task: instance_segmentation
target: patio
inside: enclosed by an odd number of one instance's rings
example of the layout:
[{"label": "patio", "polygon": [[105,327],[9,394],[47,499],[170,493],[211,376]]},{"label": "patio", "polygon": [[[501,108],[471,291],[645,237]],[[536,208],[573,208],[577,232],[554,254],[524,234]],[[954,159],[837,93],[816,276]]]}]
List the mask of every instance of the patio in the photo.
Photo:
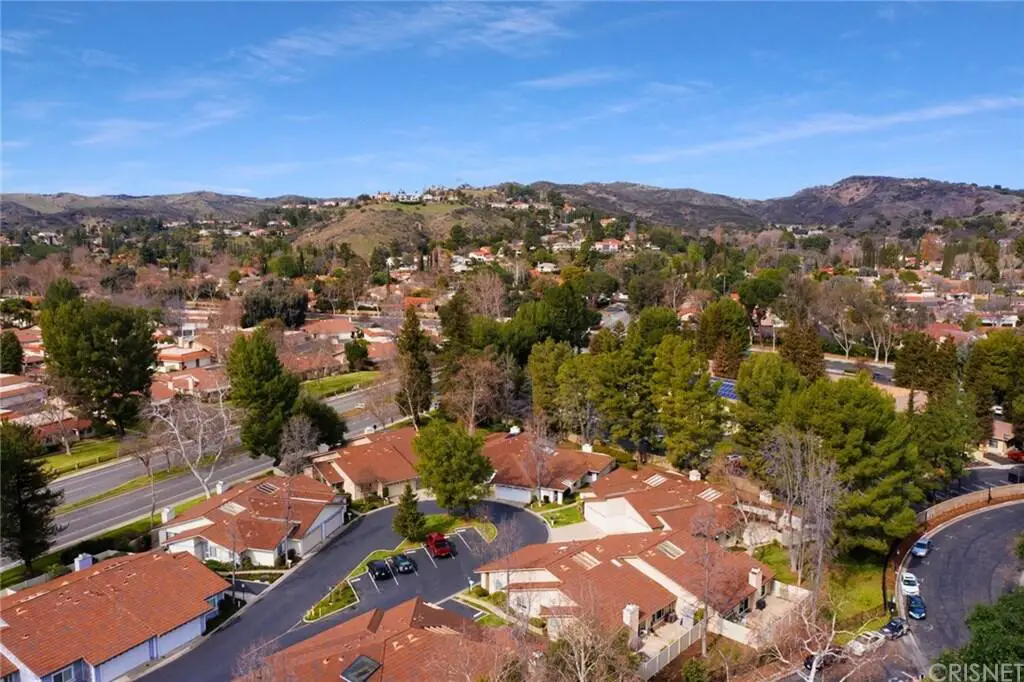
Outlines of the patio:
[{"label": "patio", "polygon": [[641,640],[641,645],[639,652],[653,659],[659,652],[667,648],[686,634],[691,628],[687,627],[678,621],[671,623],[662,622],[653,631],[646,634]]}]

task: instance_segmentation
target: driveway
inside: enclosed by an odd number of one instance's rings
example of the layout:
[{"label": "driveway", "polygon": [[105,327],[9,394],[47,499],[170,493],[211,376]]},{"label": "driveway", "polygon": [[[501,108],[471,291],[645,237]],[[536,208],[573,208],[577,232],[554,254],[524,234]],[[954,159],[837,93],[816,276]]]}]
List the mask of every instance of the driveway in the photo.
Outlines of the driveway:
[{"label": "driveway", "polygon": [[[428,601],[437,602],[466,587],[473,569],[490,559],[480,555],[479,547],[485,545],[474,532],[461,533],[457,539],[459,551],[455,558],[437,561],[436,569],[421,550],[413,555],[419,567],[419,575],[397,577],[398,583],[372,585],[365,575],[355,585],[361,600],[358,605],[313,624],[303,624],[301,620],[305,612],[350,572],[370,551],[398,546],[400,539],[391,528],[395,508],[391,507],[362,517],[315,555],[302,562],[294,572],[245,611],[240,618],[211,636],[195,649],[147,676],[147,682],[220,682],[231,679],[232,669],[240,654],[255,641],[271,642],[280,647],[291,645],[372,608],[388,608],[418,594]],[[546,542],[547,530],[545,524],[524,510],[493,502],[483,502],[477,512],[495,521],[516,520],[519,546]],[[419,508],[427,514],[441,511],[434,502],[419,502]]]},{"label": "driveway", "polygon": [[921,580],[921,593],[928,607],[927,620],[912,623],[912,635],[927,660],[934,661],[945,649],[964,645],[970,637],[965,620],[976,605],[995,601],[1018,583],[1020,568],[1014,554],[1016,540],[1024,526],[1024,504],[1014,504],[981,512],[964,518],[929,536],[936,548],[924,559],[911,559],[906,568]]}]

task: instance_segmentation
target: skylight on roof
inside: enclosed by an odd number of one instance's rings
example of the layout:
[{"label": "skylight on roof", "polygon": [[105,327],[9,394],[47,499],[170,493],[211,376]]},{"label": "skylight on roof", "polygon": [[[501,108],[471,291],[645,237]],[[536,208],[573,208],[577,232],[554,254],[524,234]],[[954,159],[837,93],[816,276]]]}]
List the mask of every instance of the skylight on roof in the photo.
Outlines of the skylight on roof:
[{"label": "skylight on roof", "polygon": [[670,559],[676,559],[683,555],[684,551],[672,542],[667,540],[657,544],[657,549],[660,551]]},{"label": "skylight on roof", "polygon": [[267,482],[262,482],[256,486],[256,490],[265,494],[271,495],[277,492],[278,488],[277,486],[271,483]]},{"label": "skylight on roof", "polygon": [[381,663],[370,657],[365,655],[359,655],[349,666],[342,671],[341,678],[343,682],[365,682],[371,678],[381,667]]},{"label": "skylight on roof", "polygon": [[663,475],[659,474],[654,474],[645,480],[644,483],[652,487],[656,487],[664,483],[667,479]]},{"label": "skylight on roof", "polygon": [[599,560],[588,552],[584,551],[573,556],[572,559],[586,570],[590,570],[600,564],[600,560]]},{"label": "skylight on roof", "polygon": [[222,511],[233,516],[245,511],[245,507],[233,501],[229,501],[221,505],[219,508]]},{"label": "skylight on roof", "polygon": [[697,496],[706,501],[710,502],[715,500],[722,496],[721,492],[713,488],[707,488]]}]

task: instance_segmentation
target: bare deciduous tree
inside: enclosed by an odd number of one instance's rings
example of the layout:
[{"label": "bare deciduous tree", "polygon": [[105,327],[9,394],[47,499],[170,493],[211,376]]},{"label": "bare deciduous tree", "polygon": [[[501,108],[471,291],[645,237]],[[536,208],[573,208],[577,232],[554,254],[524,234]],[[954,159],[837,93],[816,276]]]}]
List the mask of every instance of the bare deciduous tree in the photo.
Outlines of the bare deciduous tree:
[{"label": "bare deciduous tree", "polygon": [[273,644],[265,639],[261,638],[249,644],[240,654],[232,670],[232,678],[238,682],[300,682],[299,676],[293,671],[287,656],[278,654]]},{"label": "bare deciduous tree", "polygon": [[294,475],[300,473],[312,453],[316,452],[318,444],[318,432],[309,418],[301,413],[290,417],[283,427],[280,444],[280,463],[277,467],[289,475]]},{"label": "bare deciduous tree", "polygon": [[224,391],[215,391],[210,401],[205,402],[194,396],[180,394],[164,405],[150,405],[145,412],[149,419],[154,422],[153,442],[169,451],[169,455],[186,466],[202,487],[207,498],[211,497],[210,484],[224,457],[237,437],[237,432],[232,426],[232,415],[224,399]]},{"label": "bare deciduous tree", "polygon": [[817,315],[819,319],[848,358],[861,330],[861,326],[852,311],[861,304],[860,300],[866,296],[864,288],[857,280],[847,277],[836,277],[826,282],[824,293],[820,300]]},{"label": "bare deciduous tree", "polygon": [[476,426],[492,414],[496,406],[503,379],[503,373],[491,357],[477,356],[464,361],[448,387],[442,399],[447,409],[459,417],[471,435],[475,430]]},{"label": "bare deciduous tree", "polygon": [[493,318],[499,318],[503,316],[506,295],[504,283],[498,274],[490,270],[481,270],[473,275],[466,283],[465,289],[470,299],[471,306],[473,313]]},{"label": "bare deciduous tree", "polygon": [[549,433],[548,421],[543,413],[533,415],[529,436],[530,440],[528,454],[531,471],[535,488],[535,497],[538,502],[542,501],[542,487],[546,484],[548,475],[549,461],[554,451],[555,444]]},{"label": "bare deciduous tree", "polygon": [[385,362],[380,365],[378,376],[374,383],[365,389],[363,393],[364,399],[364,409],[375,419],[375,427],[378,423],[382,428],[396,417],[396,409],[395,398],[399,376],[393,362]]}]

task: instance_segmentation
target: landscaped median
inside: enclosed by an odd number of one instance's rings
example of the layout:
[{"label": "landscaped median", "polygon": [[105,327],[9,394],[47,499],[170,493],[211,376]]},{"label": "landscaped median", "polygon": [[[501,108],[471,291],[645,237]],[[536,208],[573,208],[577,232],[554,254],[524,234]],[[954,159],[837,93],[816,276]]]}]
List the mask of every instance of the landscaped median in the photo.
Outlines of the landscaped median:
[{"label": "landscaped median", "polygon": [[320,399],[352,391],[365,384],[369,386],[380,374],[374,371],[362,371],[330,376],[303,382],[302,389],[315,398]]},{"label": "landscaped median", "polygon": [[119,443],[116,438],[110,438],[82,440],[72,444],[70,454],[63,452],[52,454],[44,458],[46,463],[58,476],[94,466],[106,462],[116,460],[119,456]]},{"label": "landscaped median", "polygon": [[[395,548],[375,550],[362,559],[356,567],[324,597],[306,612],[304,622],[313,622],[358,603],[358,598],[349,581],[366,573],[369,562],[376,560],[383,560],[421,547],[423,543],[405,540]],[[425,533],[438,532],[449,534],[465,528],[474,528],[489,543],[497,537],[497,528],[492,522],[455,517],[445,514],[432,514],[425,517]]]}]

